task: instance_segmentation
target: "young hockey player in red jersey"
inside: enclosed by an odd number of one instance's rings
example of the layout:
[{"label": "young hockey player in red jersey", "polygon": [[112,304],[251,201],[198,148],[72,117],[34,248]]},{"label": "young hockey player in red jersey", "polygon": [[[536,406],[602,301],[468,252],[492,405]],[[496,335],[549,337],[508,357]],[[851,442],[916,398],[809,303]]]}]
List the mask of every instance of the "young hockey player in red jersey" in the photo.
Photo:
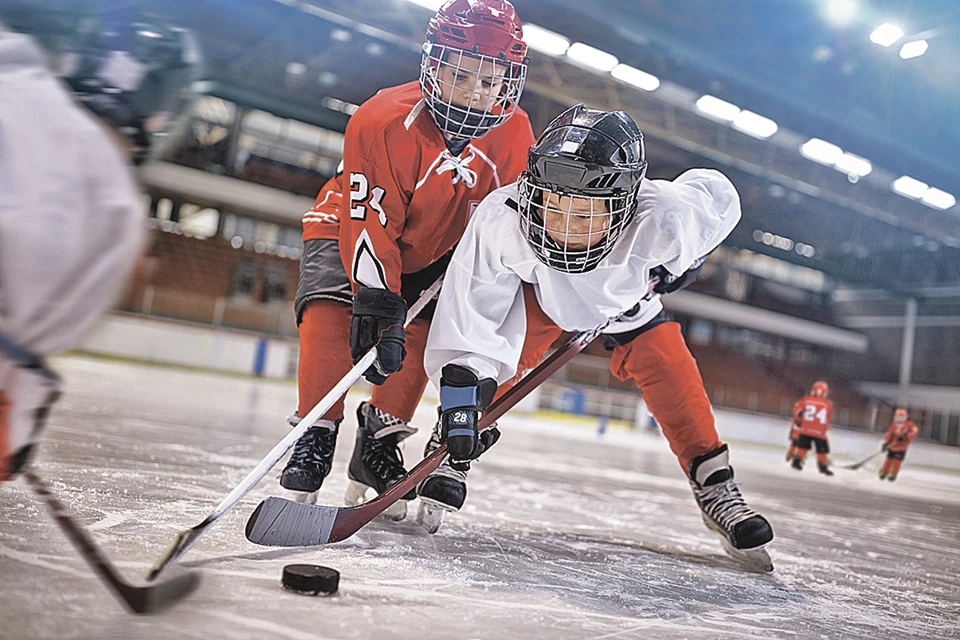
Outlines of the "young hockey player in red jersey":
[{"label": "young hockey player in red jersey", "polygon": [[[521,25],[511,4],[503,0],[450,0],[430,20],[423,49],[420,80],[381,90],[354,113],[345,132],[343,170],[322,188],[311,211],[304,215],[304,248],[296,305],[300,333],[299,416],[306,415],[365,352],[377,344],[378,360],[364,376],[376,385],[371,401],[362,403],[358,411],[359,430],[349,469],[348,501],[361,501],[368,486],[380,493],[405,473],[397,443],[415,431],[409,424],[427,382],[421,361],[433,305],[403,330],[407,307],[441,275],[476,206],[491,191],[515,180],[524,166],[527,150],[534,140],[529,119],[518,103],[526,73],[526,50]],[[316,492],[329,472],[344,404],[340,401],[300,438],[281,477],[281,486],[299,492]],[[391,515],[402,518],[404,502]]]},{"label": "young hockey player in red jersey", "polygon": [[888,454],[880,471],[879,478],[883,480],[895,481],[910,443],[918,434],[918,430],[915,424],[908,419],[908,411],[904,408],[897,408],[884,440],[883,448]]},{"label": "young hockey player in red jersey", "polygon": [[832,421],[833,405],[827,398],[829,391],[827,383],[823,381],[815,381],[809,394],[797,402],[793,409],[793,424],[796,430],[795,451],[792,460],[792,467],[802,471],[805,458],[810,449],[815,445],[819,473],[829,476],[835,475],[828,465],[829,443],[827,439],[827,432]]},{"label": "young hockey player in red jersey", "polygon": [[733,230],[740,217],[740,200],[735,188],[720,172],[694,169],[671,181],[645,180],[646,165],[641,131],[627,113],[595,111],[578,104],[556,118],[529,152],[527,168],[518,182],[491,193],[478,208],[451,260],[425,353],[425,368],[441,391],[441,415],[431,444],[446,442],[451,455],[420,487],[427,507],[442,507],[436,496],[445,496],[447,510],[460,509],[465,497],[468,464],[494,442],[489,430],[477,433],[478,418],[494,398],[498,385],[500,394],[523,372],[534,367],[562,331],[588,331],[604,325],[605,346],[613,351],[610,370],[618,379],[635,381],[689,481],[706,526],[720,534],[730,555],[772,569],[765,547],[774,538],[770,523],[746,504],[735,481],[726,444],[720,441],[700,373],[677,324],[666,317],[659,297],[689,284],[706,256]]}]

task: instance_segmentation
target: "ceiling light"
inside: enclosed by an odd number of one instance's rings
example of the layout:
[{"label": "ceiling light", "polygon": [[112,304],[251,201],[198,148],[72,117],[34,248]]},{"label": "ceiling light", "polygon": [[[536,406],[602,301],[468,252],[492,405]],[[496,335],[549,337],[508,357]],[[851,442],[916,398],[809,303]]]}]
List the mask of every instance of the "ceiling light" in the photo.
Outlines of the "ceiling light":
[{"label": "ceiling light", "polygon": [[904,60],[922,56],[927,50],[929,46],[927,40],[918,40],[905,43],[900,50],[899,55]]},{"label": "ceiling light", "polygon": [[574,42],[566,52],[566,56],[576,63],[605,73],[609,72],[619,64],[618,59],[613,55],[580,42]]},{"label": "ceiling light", "polygon": [[740,112],[740,108],[733,104],[722,100],[711,95],[707,94],[698,99],[695,106],[704,114],[711,117],[725,121],[732,122]]},{"label": "ceiling light", "polygon": [[926,204],[935,208],[943,210],[949,209],[955,205],[957,201],[955,197],[951,194],[936,188],[929,188],[922,197],[922,201]]},{"label": "ceiling light", "polygon": [[873,31],[870,35],[870,40],[875,43],[884,47],[888,47],[904,36],[904,31],[899,27],[893,24],[885,23]]},{"label": "ceiling light", "polygon": [[872,172],[872,165],[870,161],[850,153],[845,153],[835,160],[834,166],[840,171],[848,174],[852,174],[862,178]]},{"label": "ceiling light", "polygon": [[800,151],[803,156],[814,161],[827,165],[834,165],[840,158],[843,154],[843,150],[839,147],[823,140],[814,138],[800,146]]},{"label": "ceiling light", "polygon": [[908,176],[903,176],[892,182],[892,188],[898,193],[907,197],[918,199],[924,196],[929,188],[927,184]]},{"label": "ceiling light", "polygon": [[562,56],[566,53],[570,46],[570,41],[566,37],[535,25],[531,24],[527,24],[523,26],[523,39],[531,49],[550,56],[557,57]]},{"label": "ceiling light", "polygon": [[858,4],[857,0],[828,0],[824,10],[824,14],[827,20],[833,24],[840,26],[846,25],[853,21],[858,11]]},{"label": "ceiling light", "polygon": [[660,80],[655,76],[625,64],[620,64],[611,70],[611,76],[626,83],[646,91],[655,91],[660,85]]},{"label": "ceiling light", "polygon": [[778,131],[778,125],[772,120],[747,110],[744,110],[739,112],[733,120],[733,126],[737,129],[752,136],[763,139],[768,138]]}]

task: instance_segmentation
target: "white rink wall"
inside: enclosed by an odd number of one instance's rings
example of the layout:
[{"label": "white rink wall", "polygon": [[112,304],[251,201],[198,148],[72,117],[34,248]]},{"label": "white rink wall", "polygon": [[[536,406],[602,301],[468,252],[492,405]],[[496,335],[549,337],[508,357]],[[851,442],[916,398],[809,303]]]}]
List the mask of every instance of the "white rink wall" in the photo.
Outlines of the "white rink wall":
[{"label": "white rink wall", "polygon": [[[206,327],[182,322],[145,318],[120,314],[109,314],[86,337],[78,349],[87,353],[181,366],[244,374],[256,374],[258,367],[265,378],[295,378],[298,349],[295,341],[261,337],[257,334],[227,329]],[[769,445],[787,448],[788,420],[716,408],[717,427],[723,439]],[[860,459],[879,449],[884,432],[867,433],[856,431],[835,429],[830,434],[831,454],[838,459]],[[960,448],[915,441],[910,447],[907,458],[909,464],[960,472]],[[539,392],[524,398],[516,410],[529,413],[539,408]],[[424,398],[434,402],[438,395],[432,385],[428,385]]]}]

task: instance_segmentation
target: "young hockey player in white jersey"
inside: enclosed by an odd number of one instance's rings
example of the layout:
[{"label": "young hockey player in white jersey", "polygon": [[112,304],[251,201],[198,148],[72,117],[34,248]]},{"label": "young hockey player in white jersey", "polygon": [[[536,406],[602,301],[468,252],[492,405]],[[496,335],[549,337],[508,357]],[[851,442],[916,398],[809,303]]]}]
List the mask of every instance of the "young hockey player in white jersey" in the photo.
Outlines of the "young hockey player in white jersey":
[{"label": "young hockey player in white jersey", "polygon": [[770,523],[746,504],[735,482],[726,444],[721,443],[699,371],[677,325],[666,317],[658,296],[688,285],[705,257],[732,231],[740,217],[739,197],[731,182],[716,170],[690,170],[673,181],[644,180],[646,168],[641,131],[627,113],[595,111],[578,104],[554,120],[529,152],[527,168],[518,182],[494,191],[480,204],[450,262],[424,358],[426,371],[441,391],[441,416],[428,450],[446,441],[451,456],[419,487],[427,529],[437,528],[436,508],[460,509],[465,497],[468,464],[494,442],[489,430],[477,435],[478,418],[498,393],[502,393],[526,370],[533,368],[562,331],[589,331],[616,319],[603,330],[605,346],[612,351],[611,371],[617,378],[636,382],[687,476],[707,527],[719,533],[730,554],[770,571],[772,564],[764,548],[774,538]]},{"label": "young hockey player in white jersey", "polygon": [[[152,23],[105,24],[90,20],[77,5],[39,6],[33,1],[9,3],[3,8],[11,26],[0,25],[0,368],[0,482],[12,477],[25,466],[43,427],[50,407],[59,395],[60,379],[43,361],[46,355],[73,347],[115,297],[141,253],[145,238],[145,208],[128,166],[128,154],[143,158],[151,136],[145,124],[152,117],[158,134],[172,111],[196,64],[183,40],[186,34]],[[47,67],[47,55],[30,33],[69,43],[69,64],[59,80]]]}]

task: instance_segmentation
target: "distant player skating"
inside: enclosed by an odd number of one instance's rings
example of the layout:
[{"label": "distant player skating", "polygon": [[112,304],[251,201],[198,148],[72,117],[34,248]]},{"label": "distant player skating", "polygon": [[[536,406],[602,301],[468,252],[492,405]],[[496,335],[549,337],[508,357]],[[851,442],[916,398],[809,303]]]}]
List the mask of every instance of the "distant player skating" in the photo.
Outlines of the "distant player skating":
[{"label": "distant player skating", "polygon": [[894,411],[894,416],[885,436],[882,449],[888,453],[879,473],[879,480],[895,481],[898,475],[910,443],[918,434],[918,430],[915,424],[908,418],[908,412],[905,408],[899,407]]},{"label": "distant player skating", "polygon": [[815,447],[819,473],[829,476],[835,475],[830,468],[828,455],[830,451],[827,433],[832,422],[833,408],[832,402],[828,399],[829,387],[825,381],[816,381],[812,386],[810,393],[795,404],[792,412],[793,418],[791,436],[791,444],[787,455],[793,469],[802,470],[806,456],[810,449]]}]

